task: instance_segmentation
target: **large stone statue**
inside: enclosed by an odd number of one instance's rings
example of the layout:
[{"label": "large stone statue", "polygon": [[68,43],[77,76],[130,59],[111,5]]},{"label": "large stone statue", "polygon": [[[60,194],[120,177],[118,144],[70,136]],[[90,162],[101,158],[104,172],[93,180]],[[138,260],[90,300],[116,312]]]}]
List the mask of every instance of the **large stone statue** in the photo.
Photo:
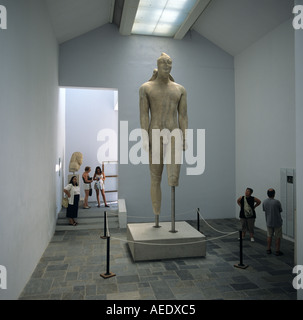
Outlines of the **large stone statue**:
[{"label": "large stone statue", "polygon": [[[154,70],[152,78],[141,86],[139,91],[140,101],[140,118],[141,128],[145,130],[149,135],[143,135],[143,148],[149,152],[149,160],[151,180],[151,196],[153,211],[156,218],[156,226],[158,226],[161,206],[161,181],[164,164],[166,164],[169,186],[173,187],[178,186],[181,161],[177,161],[176,153],[182,154],[182,149],[185,150],[186,144],[186,140],[185,131],[188,127],[187,106],[187,94],[185,88],[181,85],[176,83],[170,74],[172,67],[172,60],[167,54],[162,53],[157,62],[158,69]],[[179,131],[181,143],[177,144],[177,138],[171,139],[170,134],[174,131]],[[167,155],[167,148],[172,160],[167,162],[163,161],[163,156]],[[161,138],[155,133],[161,131]],[[160,162],[156,161],[158,155]]]},{"label": "large stone statue", "polygon": [[80,168],[82,164],[83,160],[83,156],[81,152],[74,152],[71,157],[69,165],[69,172],[74,172],[72,173],[79,171]]}]

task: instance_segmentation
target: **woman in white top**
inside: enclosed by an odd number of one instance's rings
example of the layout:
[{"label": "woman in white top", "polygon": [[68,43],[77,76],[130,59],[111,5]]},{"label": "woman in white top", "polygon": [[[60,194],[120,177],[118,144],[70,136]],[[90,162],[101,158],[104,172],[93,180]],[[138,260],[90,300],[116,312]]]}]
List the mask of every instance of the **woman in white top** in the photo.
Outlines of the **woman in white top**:
[{"label": "woman in white top", "polygon": [[69,218],[69,224],[75,226],[77,225],[77,222],[73,219],[78,217],[78,208],[80,193],[80,188],[77,181],[77,177],[73,176],[70,181],[68,185],[64,188],[64,192],[68,197],[69,202],[68,205],[66,213],[66,217]]},{"label": "woman in white top", "polygon": [[88,209],[91,207],[88,204],[88,200],[91,187],[91,183],[93,179],[89,176],[91,169],[89,166],[86,166],[85,169],[85,171],[82,176],[83,181],[84,185],[85,196],[84,199],[83,207],[84,209]]},{"label": "woman in white top", "polygon": [[100,204],[99,189],[102,195],[105,206],[105,207],[109,207],[107,204],[104,189],[104,185],[105,175],[102,171],[100,167],[101,166],[97,166],[95,170],[95,173],[93,179],[95,182],[94,188],[96,191],[96,195],[98,203],[98,207],[100,207]]}]

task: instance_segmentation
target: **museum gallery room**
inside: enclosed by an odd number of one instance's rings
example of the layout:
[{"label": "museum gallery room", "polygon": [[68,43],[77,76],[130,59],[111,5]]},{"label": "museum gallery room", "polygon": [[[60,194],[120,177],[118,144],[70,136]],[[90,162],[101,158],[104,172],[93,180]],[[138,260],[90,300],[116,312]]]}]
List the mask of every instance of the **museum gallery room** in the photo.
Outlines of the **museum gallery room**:
[{"label": "museum gallery room", "polygon": [[174,300],[191,301],[192,308],[183,312],[192,313],[200,300],[303,300],[303,89],[303,0],[0,0],[0,98],[1,166],[2,170],[0,228],[0,300],[103,300],[115,302],[126,300]]}]

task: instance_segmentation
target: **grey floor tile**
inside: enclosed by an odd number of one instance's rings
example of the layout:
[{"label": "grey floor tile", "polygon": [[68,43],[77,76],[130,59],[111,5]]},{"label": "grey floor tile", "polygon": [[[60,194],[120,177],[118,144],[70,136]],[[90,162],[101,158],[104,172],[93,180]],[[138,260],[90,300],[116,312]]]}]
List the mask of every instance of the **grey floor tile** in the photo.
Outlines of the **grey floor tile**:
[{"label": "grey floor tile", "polygon": [[[201,229],[208,237],[206,257],[168,260],[133,262],[126,240],[126,230],[120,230],[116,229],[112,231],[110,262],[110,271],[116,274],[113,278],[104,279],[99,275],[106,272],[106,241],[99,238],[103,230],[75,230],[57,231],[54,236],[19,298],[23,300],[256,300],[296,300],[296,292],[292,286],[293,274],[292,274],[294,251],[293,243],[283,239],[283,248],[284,256],[266,255],[266,233],[256,228],[255,243],[251,243],[247,238],[243,243],[243,251],[244,263],[250,265],[244,270],[235,268],[234,264],[239,263],[239,243],[237,234],[216,240],[218,233],[204,224]],[[235,219],[211,219],[207,222],[218,230],[234,231],[239,229],[239,221]],[[191,221],[192,226],[197,222]]]},{"label": "grey floor tile", "polygon": [[37,279],[33,278],[35,279],[30,279],[25,288],[23,291],[22,295],[23,297],[27,296],[38,295],[43,295],[49,293],[49,291],[53,282],[53,279]]},{"label": "grey floor tile", "polygon": [[124,276],[117,276],[117,282],[121,284],[122,283],[135,283],[139,282],[139,276],[137,275],[126,275]]},{"label": "grey floor tile", "polygon": [[244,290],[257,289],[258,287],[257,285],[251,282],[244,282],[246,283],[241,283],[231,284],[231,285],[234,289],[238,291],[239,290]]},{"label": "grey floor tile", "polygon": [[151,287],[153,291],[156,298],[156,299],[161,300],[167,299],[167,300],[176,298],[168,285],[165,281],[154,281],[156,282],[151,282]]}]

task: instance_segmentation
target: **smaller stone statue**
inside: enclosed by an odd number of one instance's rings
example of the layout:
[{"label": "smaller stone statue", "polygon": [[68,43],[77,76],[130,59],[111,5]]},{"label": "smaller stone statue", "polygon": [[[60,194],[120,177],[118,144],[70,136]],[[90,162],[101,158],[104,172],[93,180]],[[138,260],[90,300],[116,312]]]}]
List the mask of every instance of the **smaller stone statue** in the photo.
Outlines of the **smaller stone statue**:
[{"label": "smaller stone statue", "polygon": [[74,172],[72,173],[79,171],[80,168],[82,164],[83,160],[83,156],[81,152],[74,152],[71,157],[69,165],[69,172]]}]

